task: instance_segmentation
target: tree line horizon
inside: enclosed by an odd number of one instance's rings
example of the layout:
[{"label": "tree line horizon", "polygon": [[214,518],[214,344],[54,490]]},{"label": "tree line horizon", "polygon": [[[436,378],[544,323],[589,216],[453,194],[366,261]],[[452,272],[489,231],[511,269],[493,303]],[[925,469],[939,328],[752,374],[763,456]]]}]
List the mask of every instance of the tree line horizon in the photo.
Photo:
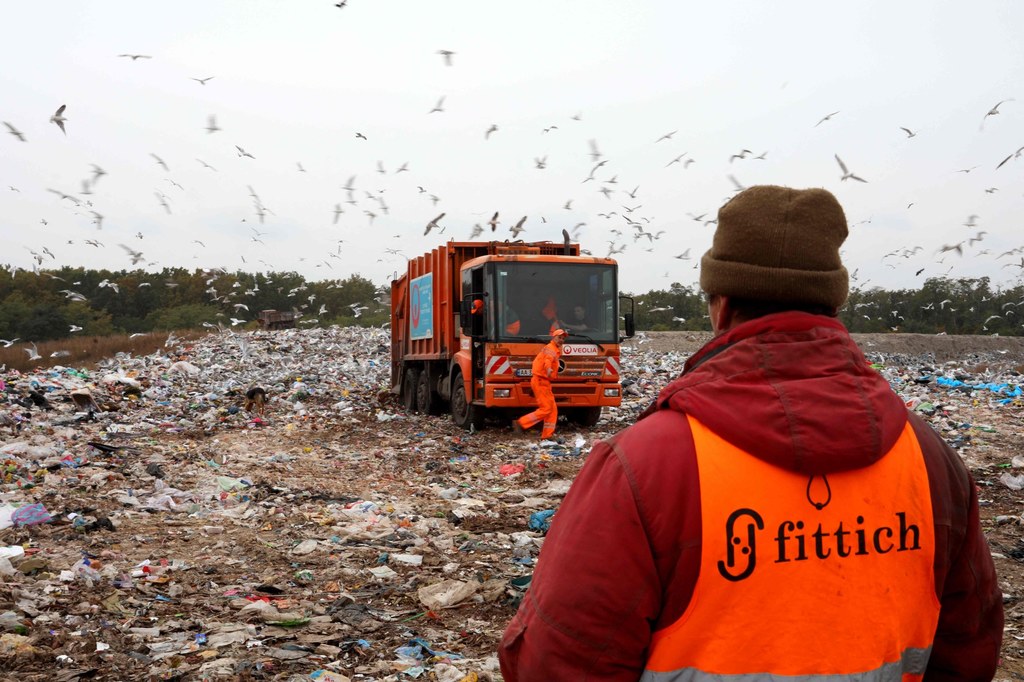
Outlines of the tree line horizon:
[{"label": "tree line horizon", "polygon": [[[296,272],[255,272],[170,268],[155,272],[64,267],[33,272],[18,269],[12,276],[0,278],[0,338],[34,342],[61,339],[76,335],[103,336],[221,326],[252,330],[260,310],[294,311],[300,314],[299,326],[387,326],[390,321],[390,288],[353,273],[346,278],[310,281]],[[854,288],[838,316],[851,333],[993,334],[1019,336],[1024,330],[1024,284],[1009,288],[993,287],[989,278],[928,278],[919,289]],[[705,299],[697,286],[672,283],[666,290],[622,294],[633,298],[637,330],[646,331],[710,331]]]}]

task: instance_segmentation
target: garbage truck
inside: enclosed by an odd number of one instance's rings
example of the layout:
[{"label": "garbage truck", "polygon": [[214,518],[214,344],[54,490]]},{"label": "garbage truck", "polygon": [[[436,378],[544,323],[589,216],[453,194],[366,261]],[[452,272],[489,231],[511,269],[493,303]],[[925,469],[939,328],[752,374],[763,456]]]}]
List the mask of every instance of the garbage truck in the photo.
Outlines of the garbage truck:
[{"label": "garbage truck", "polygon": [[468,430],[481,429],[488,417],[513,418],[537,406],[530,385],[532,362],[555,328],[562,327],[569,332],[552,389],[560,416],[580,425],[591,426],[599,421],[603,407],[621,404],[620,341],[635,334],[632,299],[624,297],[631,309],[623,315],[625,334],[619,337],[620,301],[615,260],[582,255],[579,243],[563,242],[448,242],[408,262],[406,271],[391,282],[391,388],[409,411],[437,415],[450,412],[455,423]]}]

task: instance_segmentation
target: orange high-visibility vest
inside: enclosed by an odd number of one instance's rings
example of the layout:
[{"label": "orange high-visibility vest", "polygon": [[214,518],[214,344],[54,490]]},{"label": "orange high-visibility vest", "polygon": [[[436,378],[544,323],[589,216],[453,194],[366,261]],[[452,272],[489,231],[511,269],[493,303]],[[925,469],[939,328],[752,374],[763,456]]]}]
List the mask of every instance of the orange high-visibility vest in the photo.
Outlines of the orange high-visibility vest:
[{"label": "orange high-visibility vest", "polygon": [[809,680],[859,681],[920,680],[926,668],[939,616],[933,565],[935,546],[930,490],[923,456],[909,421],[895,445],[885,456],[867,468],[812,477],[781,469],[727,443],[694,418],[688,417],[695,445],[701,496],[702,547],[700,572],[688,608],[676,622],[654,634],[642,681],[708,682],[734,675],[744,682]]}]

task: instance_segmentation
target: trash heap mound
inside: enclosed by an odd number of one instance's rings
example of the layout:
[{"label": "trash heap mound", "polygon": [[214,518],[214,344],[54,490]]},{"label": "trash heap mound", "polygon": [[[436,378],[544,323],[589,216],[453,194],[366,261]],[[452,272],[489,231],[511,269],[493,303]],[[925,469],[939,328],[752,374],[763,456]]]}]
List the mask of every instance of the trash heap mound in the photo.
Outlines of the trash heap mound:
[{"label": "trash heap mound", "polygon": [[[149,679],[389,680],[418,678],[454,682],[499,680],[495,645],[528,586],[544,536],[593,442],[628,425],[680,371],[692,348],[653,350],[643,337],[623,346],[623,401],[590,430],[559,424],[558,441],[514,436],[503,422],[469,434],[442,417],[406,414],[390,391],[390,335],[382,329],[332,328],[213,334],[188,343],[171,337],[161,351],[145,357],[116,356],[91,372],[57,366],[26,373],[0,370],[0,668],[18,680]],[[1020,433],[1003,426],[1020,417],[1019,360],[995,353],[963,362],[937,362],[926,356],[871,352],[868,357],[909,405],[929,419],[968,462],[980,483],[1016,495],[1024,483],[1007,448],[1019,449]],[[265,412],[246,408],[245,394],[256,385],[267,391]],[[1017,517],[1000,532],[1019,534]]]}]

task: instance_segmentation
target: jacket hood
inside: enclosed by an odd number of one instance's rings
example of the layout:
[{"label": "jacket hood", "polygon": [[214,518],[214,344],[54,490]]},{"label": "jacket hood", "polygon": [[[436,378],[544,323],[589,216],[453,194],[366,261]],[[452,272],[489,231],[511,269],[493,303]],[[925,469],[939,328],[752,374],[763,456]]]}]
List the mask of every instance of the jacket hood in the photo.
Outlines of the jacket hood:
[{"label": "jacket hood", "polygon": [[870,365],[838,319],[798,312],[786,312],[762,317],[739,325],[709,342],[687,361],[682,375],[663,389],[656,400],[640,418],[663,408],[690,414],[731,444],[769,463],[799,473],[817,475],[865,467],[888,453],[908,421],[906,408],[887,383]]}]

